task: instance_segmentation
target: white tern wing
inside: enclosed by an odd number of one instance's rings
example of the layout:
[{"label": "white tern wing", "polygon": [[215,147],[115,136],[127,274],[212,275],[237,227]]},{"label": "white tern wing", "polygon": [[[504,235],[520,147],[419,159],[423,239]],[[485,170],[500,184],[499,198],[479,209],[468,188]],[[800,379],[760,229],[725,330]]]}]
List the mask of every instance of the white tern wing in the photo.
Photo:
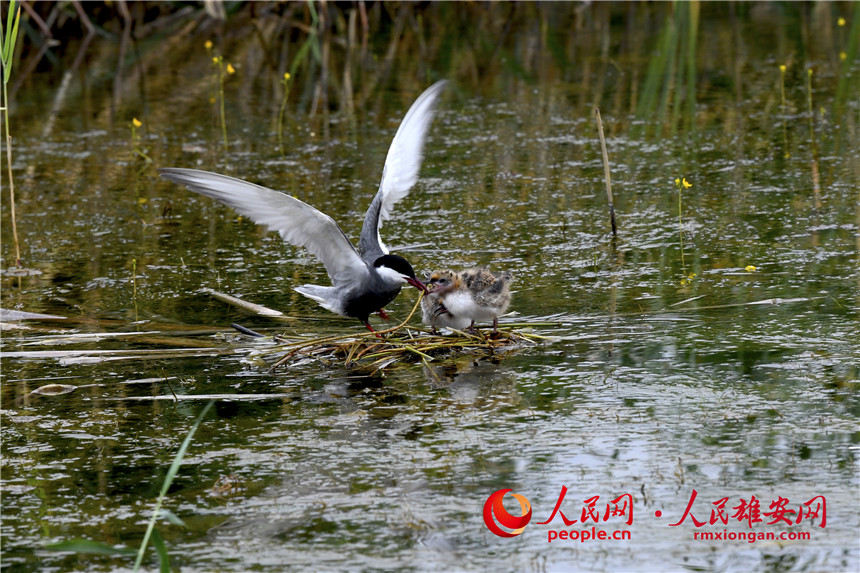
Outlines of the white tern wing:
[{"label": "white tern wing", "polygon": [[332,218],[304,202],[284,193],[231,177],[201,170],[177,168],[165,168],[159,170],[162,177],[186,186],[191,190],[215,199],[231,207],[244,216],[279,233],[286,242],[306,248],[323,263],[334,285],[352,283],[366,276],[368,270],[355,248]]},{"label": "white tern wing", "polygon": [[367,211],[360,236],[359,246],[362,258],[370,263],[389,251],[380,238],[379,231],[383,221],[389,218],[394,204],[405,197],[417,180],[422,160],[422,154],[425,138],[434,114],[436,102],[447,81],[442,80],[427,88],[414,102],[403,119],[392,141],[386,159],[379,189]]}]

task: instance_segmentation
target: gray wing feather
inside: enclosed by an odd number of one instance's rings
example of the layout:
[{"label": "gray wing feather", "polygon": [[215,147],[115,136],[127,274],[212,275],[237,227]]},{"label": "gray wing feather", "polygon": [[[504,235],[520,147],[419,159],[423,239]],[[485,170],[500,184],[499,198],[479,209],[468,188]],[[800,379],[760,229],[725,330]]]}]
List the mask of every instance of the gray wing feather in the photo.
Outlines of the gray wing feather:
[{"label": "gray wing feather", "polygon": [[201,170],[177,168],[165,168],[159,170],[162,177],[186,186],[191,190],[215,199],[231,207],[244,216],[279,233],[286,242],[305,248],[322,261],[334,285],[350,283],[367,274],[368,270],[355,248],[332,218],[300,200],[284,193],[231,177]]},{"label": "gray wing feather", "polygon": [[447,81],[443,80],[432,85],[421,94],[411,106],[401,123],[392,141],[386,159],[379,189],[366,213],[360,237],[359,245],[362,258],[371,263],[379,257],[389,252],[381,239],[379,233],[382,223],[389,218],[394,204],[405,197],[417,180],[422,160],[422,154],[425,138],[434,114],[436,102]]}]

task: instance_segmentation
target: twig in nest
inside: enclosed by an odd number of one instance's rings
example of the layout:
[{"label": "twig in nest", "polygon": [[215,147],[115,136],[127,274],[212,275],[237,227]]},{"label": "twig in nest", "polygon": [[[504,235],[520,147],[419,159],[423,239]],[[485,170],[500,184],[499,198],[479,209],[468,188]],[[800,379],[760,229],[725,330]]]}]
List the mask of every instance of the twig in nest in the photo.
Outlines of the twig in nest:
[{"label": "twig in nest", "polygon": [[[293,347],[293,350],[280,359],[270,367],[269,372],[273,371],[279,366],[286,362],[303,348],[320,346],[330,342],[335,344],[339,341],[344,341],[344,335],[338,335],[334,336],[324,337],[302,342],[288,344],[284,347]],[[348,335],[346,339],[365,339],[398,331],[407,324],[414,314],[419,306],[423,297],[423,292],[420,292],[415,304],[406,319],[397,326],[383,330],[353,335]],[[349,364],[349,358],[346,363]]]}]

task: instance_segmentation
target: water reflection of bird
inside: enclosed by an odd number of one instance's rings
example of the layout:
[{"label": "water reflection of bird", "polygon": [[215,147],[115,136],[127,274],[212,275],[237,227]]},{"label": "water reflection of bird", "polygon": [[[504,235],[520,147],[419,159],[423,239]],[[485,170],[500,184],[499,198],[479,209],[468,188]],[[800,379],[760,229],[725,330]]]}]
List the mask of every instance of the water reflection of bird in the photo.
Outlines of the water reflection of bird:
[{"label": "water reflection of bird", "polygon": [[511,274],[507,272],[495,274],[485,268],[475,268],[457,272],[447,269],[433,271],[427,280],[429,293],[422,299],[422,320],[435,329],[445,327],[460,330],[471,327],[477,322],[492,321],[494,333],[497,331],[498,317],[506,311],[511,299],[510,286]]},{"label": "water reflection of bird", "polygon": [[426,287],[416,278],[413,268],[403,257],[389,253],[379,234],[382,222],[388,219],[396,202],[404,198],[416,181],[421,163],[424,140],[433,117],[437,100],[446,82],[441,81],[434,84],[418,97],[405,116],[395,135],[388,152],[379,189],[366,212],[357,250],[332,218],[307,204],[289,195],[231,177],[194,169],[169,168],[159,170],[162,177],[187,186],[191,190],[223,202],[254,221],[280,233],[284,240],[294,245],[304,247],[322,261],[332,282],[332,286],[304,285],[295,288],[299,293],[312,299],[325,308],[338,314],[358,318],[373,332],[368,320],[370,314],[377,311],[383,314],[383,307],[396,297],[404,283],[426,291]]}]

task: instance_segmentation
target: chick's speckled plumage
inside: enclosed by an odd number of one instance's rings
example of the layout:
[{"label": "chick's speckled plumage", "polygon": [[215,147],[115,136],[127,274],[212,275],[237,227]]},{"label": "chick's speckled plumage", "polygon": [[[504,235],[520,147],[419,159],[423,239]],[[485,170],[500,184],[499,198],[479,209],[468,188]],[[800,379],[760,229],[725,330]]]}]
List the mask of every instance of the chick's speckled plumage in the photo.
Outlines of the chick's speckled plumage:
[{"label": "chick's speckled plumage", "polygon": [[511,275],[507,272],[495,274],[485,268],[474,268],[458,272],[447,269],[433,271],[428,279],[430,292],[422,301],[422,318],[424,322],[434,328],[446,327],[461,330],[474,325],[477,322],[492,322],[495,330],[498,316],[505,313],[510,303],[511,298],[510,287]]},{"label": "chick's speckled plumage", "polygon": [[428,285],[429,293],[425,295],[421,302],[423,322],[435,329],[442,328],[448,328],[462,330],[471,326],[471,320],[467,317],[456,317],[451,314],[443,303],[443,297],[452,290],[461,289],[461,283],[457,273],[448,269],[433,271],[426,280]]}]

